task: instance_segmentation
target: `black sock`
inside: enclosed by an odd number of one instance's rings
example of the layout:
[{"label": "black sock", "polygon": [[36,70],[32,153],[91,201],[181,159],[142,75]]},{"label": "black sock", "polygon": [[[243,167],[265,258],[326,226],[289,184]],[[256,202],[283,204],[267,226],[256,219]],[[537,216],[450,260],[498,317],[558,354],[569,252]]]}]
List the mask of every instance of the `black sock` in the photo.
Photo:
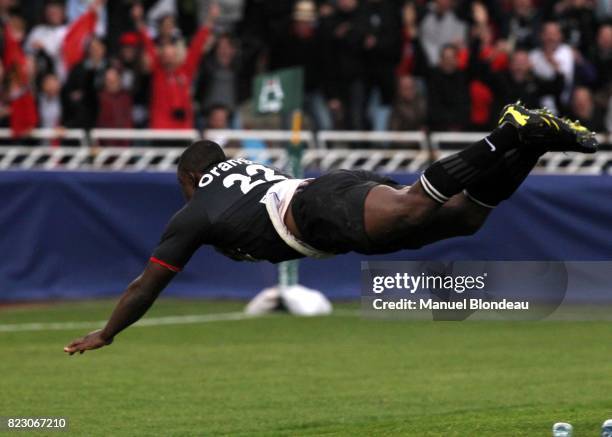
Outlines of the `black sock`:
[{"label": "black sock", "polygon": [[519,187],[535,166],[543,153],[536,149],[514,149],[507,152],[503,160],[485,176],[467,187],[465,193],[471,200],[480,205],[489,208],[493,208],[503,201],[509,198]]},{"label": "black sock", "polygon": [[509,124],[505,124],[495,129],[489,136],[458,153],[445,158],[436,162],[426,169],[420,180],[427,194],[440,203],[444,203],[452,196],[459,193],[472,183],[476,182],[479,178],[503,159],[505,153],[518,147],[519,143],[518,133],[515,127]]}]

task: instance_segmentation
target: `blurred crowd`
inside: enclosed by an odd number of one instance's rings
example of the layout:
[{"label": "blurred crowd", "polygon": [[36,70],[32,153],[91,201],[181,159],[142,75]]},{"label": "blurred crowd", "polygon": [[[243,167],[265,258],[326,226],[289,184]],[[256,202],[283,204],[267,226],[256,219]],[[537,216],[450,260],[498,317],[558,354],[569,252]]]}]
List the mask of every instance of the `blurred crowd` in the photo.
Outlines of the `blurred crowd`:
[{"label": "blurred crowd", "polygon": [[594,131],[612,131],[612,0],[407,0],[140,0],[0,0],[2,63],[0,70],[0,125],[11,128],[16,136],[24,136],[33,128],[148,128],[165,129],[198,128],[281,128],[281,120],[275,116],[254,117],[252,99],[252,80],[257,73],[296,66],[305,68],[304,105],[308,129],[478,131],[494,127],[499,109],[506,103],[520,100],[529,107],[546,106],[556,113],[576,119]]}]

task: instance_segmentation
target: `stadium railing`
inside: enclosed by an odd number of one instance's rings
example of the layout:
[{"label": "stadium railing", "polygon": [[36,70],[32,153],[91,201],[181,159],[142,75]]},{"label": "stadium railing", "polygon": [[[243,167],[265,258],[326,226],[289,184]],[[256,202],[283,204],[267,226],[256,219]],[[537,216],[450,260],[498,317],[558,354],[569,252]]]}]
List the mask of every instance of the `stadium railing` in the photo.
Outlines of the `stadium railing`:
[{"label": "stadium railing", "polygon": [[[27,139],[14,139],[9,129],[0,129],[0,170],[17,169],[143,171],[173,171],[183,146],[196,139],[207,138],[245,147],[227,147],[229,156],[243,156],[284,168],[288,155],[282,145],[293,138],[294,132],[279,130],[206,130],[94,129],[88,132],[81,129],[34,129]],[[349,131],[300,131],[299,140],[307,145],[303,158],[303,165],[308,170],[324,171],[339,168],[354,168],[387,172],[418,172],[430,162],[462,148],[484,137],[486,132],[371,132]],[[598,139],[604,146],[602,151],[595,155],[555,153],[546,154],[540,161],[537,171],[545,173],[570,174],[612,174],[612,134],[599,134]],[[254,141],[260,147],[251,147]]]}]

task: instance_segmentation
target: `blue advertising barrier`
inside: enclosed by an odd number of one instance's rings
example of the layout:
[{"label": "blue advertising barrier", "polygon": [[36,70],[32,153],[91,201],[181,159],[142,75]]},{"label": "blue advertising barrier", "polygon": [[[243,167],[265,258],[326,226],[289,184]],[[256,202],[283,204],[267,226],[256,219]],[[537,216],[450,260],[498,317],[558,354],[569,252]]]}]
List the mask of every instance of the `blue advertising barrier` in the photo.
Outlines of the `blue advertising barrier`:
[{"label": "blue advertising barrier", "polygon": [[[0,250],[4,259],[0,264],[0,301],[35,299],[84,298],[117,295],[141,272],[159,238],[167,220],[183,204],[174,174],[141,173],[69,172],[0,172],[0,195],[3,205],[0,209]],[[612,179],[608,176],[530,176],[517,195],[494,211],[485,226],[476,236],[443,241],[416,251],[404,251],[385,256],[369,257],[353,254],[322,261],[304,260],[301,264],[301,284],[324,291],[332,299],[360,297],[360,260],[612,260]],[[217,298],[249,298],[263,288],[276,283],[276,267],[268,263],[238,263],[225,258],[210,248],[202,248],[167,290],[166,295]],[[401,183],[409,183],[415,179],[415,175],[393,175]]]}]

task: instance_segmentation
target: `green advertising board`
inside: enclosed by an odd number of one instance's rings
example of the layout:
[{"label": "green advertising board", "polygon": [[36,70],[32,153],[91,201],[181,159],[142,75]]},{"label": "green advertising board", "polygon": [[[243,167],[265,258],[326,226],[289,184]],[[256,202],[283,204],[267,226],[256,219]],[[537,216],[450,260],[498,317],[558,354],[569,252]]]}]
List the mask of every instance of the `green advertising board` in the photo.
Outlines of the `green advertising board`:
[{"label": "green advertising board", "polygon": [[287,114],[297,110],[301,110],[303,101],[303,68],[290,68],[266,73],[257,76],[254,80],[253,92],[254,100],[254,106],[256,113],[261,115],[283,113]]}]

